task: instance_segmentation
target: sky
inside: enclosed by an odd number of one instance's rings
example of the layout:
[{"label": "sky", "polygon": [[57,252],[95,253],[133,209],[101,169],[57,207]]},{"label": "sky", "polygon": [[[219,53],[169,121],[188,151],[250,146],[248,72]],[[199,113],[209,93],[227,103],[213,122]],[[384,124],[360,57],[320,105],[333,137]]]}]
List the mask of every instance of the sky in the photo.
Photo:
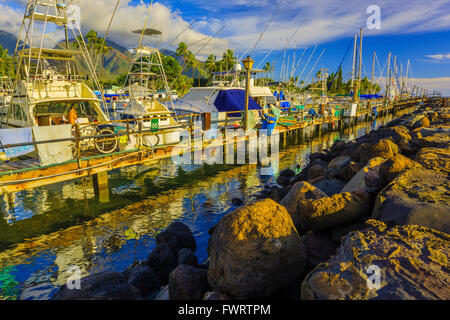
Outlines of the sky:
[{"label": "sky", "polygon": [[[161,0],[152,2],[148,26],[162,31],[163,35],[157,44],[163,49],[173,41],[169,48],[174,50],[180,41],[186,42],[189,48],[201,60],[211,53],[220,56],[225,49],[232,48],[240,59],[249,54],[256,60],[256,66],[261,66],[268,61],[275,65],[275,78],[280,78],[282,65],[289,65],[289,74],[292,74],[292,65],[298,65],[293,74],[309,82],[319,68],[328,69],[328,73],[336,72],[342,61],[344,77],[350,75],[352,62],[353,38],[360,28],[364,28],[363,47],[363,74],[371,78],[373,56],[376,51],[375,78],[385,76],[388,53],[392,52],[391,66],[395,57],[405,76],[409,58],[408,77],[411,84],[417,84],[450,96],[450,1],[446,0],[341,0],[337,1],[325,0]],[[151,0],[121,0],[109,34],[110,39],[130,49],[138,43],[138,37],[130,32],[143,27]],[[82,30],[86,31],[94,29],[104,34],[117,0],[73,0],[80,8]],[[22,20],[25,0],[0,0],[0,29],[17,35]],[[374,15],[373,6],[379,9],[379,20],[373,20]],[[377,29],[368,29],[374,21],[381,21]]]}]

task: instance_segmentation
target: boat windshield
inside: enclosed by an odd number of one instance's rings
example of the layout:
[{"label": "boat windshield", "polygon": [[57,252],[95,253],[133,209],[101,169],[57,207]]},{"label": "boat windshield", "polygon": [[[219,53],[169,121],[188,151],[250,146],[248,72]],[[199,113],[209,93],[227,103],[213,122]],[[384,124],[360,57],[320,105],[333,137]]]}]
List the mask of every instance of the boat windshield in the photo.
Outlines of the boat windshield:
[{"label": "boat windshield", "polygon": [[65,115],[71,110],[72,106],[74,106],[78,116],[97,116],[97,112],[95,111],[94,104],[89,101],[52,101],[40,103],[35,106],[34,111],[35,116],[54,115]]}]

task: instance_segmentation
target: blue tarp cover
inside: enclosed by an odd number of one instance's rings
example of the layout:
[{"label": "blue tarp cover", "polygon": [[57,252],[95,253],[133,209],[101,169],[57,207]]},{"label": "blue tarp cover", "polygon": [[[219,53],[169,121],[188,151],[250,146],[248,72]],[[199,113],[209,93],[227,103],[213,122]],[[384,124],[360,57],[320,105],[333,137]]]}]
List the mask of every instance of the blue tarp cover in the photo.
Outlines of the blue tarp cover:
[{"label": "blue tarp cover", "polygon": [[289,102],[287,101],[284,101],[280,102],[280,105],[281,109],[290,109],[291,107]]},{"label": "blue tarp cover", "polygon": [[[15,129],[0,129],[0,146],[9,145],[19,144],[24,143],[28,143],[32,142],[32,132],[31,128],[19,128]],[[0,147],[0,152],[4,152],[7,159],[20,156],[25,155],[35,150],[34,145],[28,145],[26,146],[14,147],[5,149]]]},{"label": "blue tarp cover", "polygon": [[[234,89],[236,90],[224,90],[219,92],[217,97],[214,103],[215,107],[217,108],[219,112],[244,111],[245,107],[245,90]],[[249,101],[249,110],[260,110],[262,109],[250,96]]]}]

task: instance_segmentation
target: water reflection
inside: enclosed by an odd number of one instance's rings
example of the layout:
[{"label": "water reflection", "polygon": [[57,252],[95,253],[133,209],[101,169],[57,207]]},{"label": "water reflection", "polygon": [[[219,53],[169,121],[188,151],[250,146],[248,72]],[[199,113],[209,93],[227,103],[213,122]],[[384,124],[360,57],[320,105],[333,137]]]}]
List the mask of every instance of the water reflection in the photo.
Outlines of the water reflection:
[{"label": "water reflection", "polygon": [[[176,166],[169,158],[158,162],[116,170],[109,173],[110,201],[104,204],[95,196],[92,179],[87,178],[21,192],[9,199],[3,199],[1,206],[0,237],[0,297],[16,298],[24,288],[46,283],[45,290],[54,290],[56,286],[64,284],[71,274],[66,271],[74,265],[82,269],[82,276],[103,270],[114,270],[121,271],[134,262],[146,259],[155,244],[155,234],[175,220],[186,224],[193,230],[198,246],[197,255],[202,263],[207,257],[208,229],[217,223],[223,215],[235,208],[230,201],[234,198],[241,198],[249,202],[267,184],[274,184],[276,173],[272,176],[262,175],[261,168],[255,165],[227,166]],[[352,140],[393,119],[391,115],[372,123],[362,123],[355,127],[344,127],[337,131],[329,132],[327,125],[320,128],[308,128],[288,135],[286,148],[281,148],[280,169],[290,168],[298,172],[307,162],[310,153],[331,147],[336,140]]]}]

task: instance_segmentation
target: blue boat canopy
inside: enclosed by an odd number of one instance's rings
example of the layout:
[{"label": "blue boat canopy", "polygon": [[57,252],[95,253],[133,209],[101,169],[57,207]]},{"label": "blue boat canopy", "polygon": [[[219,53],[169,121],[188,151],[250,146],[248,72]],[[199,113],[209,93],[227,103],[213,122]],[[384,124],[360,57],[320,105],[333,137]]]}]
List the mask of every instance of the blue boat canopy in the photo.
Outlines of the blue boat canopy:
[{"label": "blue boat canopy", "polygon": [[[218,111],[220,112],[243,111],[245,107],[245,90],[235,89],[237,90],[223,90],[219,92],[214,104]],[[250,96],[249,101],[249,110],[260,110],[262,109]]]}]

